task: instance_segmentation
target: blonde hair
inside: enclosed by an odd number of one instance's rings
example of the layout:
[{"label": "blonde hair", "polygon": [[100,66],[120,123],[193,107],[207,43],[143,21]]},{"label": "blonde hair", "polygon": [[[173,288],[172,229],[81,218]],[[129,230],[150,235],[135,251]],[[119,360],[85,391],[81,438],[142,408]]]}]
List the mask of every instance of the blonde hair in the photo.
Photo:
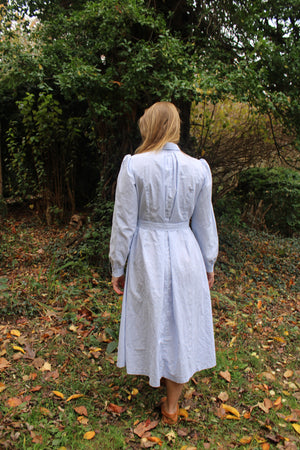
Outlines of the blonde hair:
[{"label": "blonde hair", "polygon": [[147,109],[145,110],[144,115],[140,118],[138,123],[142,139],[142,143],[134,153],[139,153],[162,149],[163,146],[168,142],[178,143],[180,138],[180,119],[178,111],[174,104],[167,102],[157,102]]}]

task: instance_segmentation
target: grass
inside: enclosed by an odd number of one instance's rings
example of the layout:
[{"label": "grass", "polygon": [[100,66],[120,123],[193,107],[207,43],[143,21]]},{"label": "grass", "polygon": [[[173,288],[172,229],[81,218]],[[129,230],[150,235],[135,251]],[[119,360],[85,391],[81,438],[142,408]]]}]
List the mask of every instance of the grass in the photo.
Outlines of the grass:
[{"label": "grass", "polygon": [[[295,425],[299,424],[300,376],[298,361],[299,349],[299,288],[296,275],[300,243],[295,239],[286,239],[247,229],[231,230],[224,225],[220,230],[220,255],[216,269],[216,283],[212,292],[218,365],[213,369],[197,373],[185,387],[181,405],[184,415],[175,427],[161,425],[158,405],[164,389],[150,389],[146,377],[127,376],[125,371],[116,367],[116,347],[121,306],[121,301],[112,292],[109,281],[99,278],[96,268],[90,268],[79,257],[73,265],[66,256],[71,231],[63,228],[44,228],[32,216],[10,217],[2,223],[0,288],[2,316],[0,326],[0,447],[11,449],[137,449],[144,445],[151,445],[157,449],[185,449],[190,448],[229,449],[233,448],[258,449],[299,449],[299,437]],[[160,422],[147,434],[160,439],[160,444],[139,437],[134,431],[135,427],[148,419]],[[225,413],[222,403],[234,408],[240,415]],[[83,438],[88,431],[96,432],[91,441]],[[119,413],[112,404],[123,407]]]}]

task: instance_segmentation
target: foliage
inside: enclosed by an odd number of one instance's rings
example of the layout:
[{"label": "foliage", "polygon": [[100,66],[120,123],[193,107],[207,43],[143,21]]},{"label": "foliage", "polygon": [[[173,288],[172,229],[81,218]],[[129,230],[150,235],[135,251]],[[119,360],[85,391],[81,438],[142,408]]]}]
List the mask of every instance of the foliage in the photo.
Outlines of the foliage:
[{"label": "foliage", "polygon": [[300,225],[300,176],[298,172],[287,168],[252,168],[245,171],[240,174],[237,188],[232,192],[217,202],[216,212],[219,214],[222,220],[233,225],[239,224],[245,222],[259,229],[266,229],[271,232],[276,233],[280,233],[285,236],[299,235]]},{"label": "foliage", "polygon": [[[13,1],[1,7],[0,34],[0,93],[1,97],[0,116],[3,134],[12,129],[11,121],[19,123],[24,119],[15,102],[23,102],[27,93],[36,99],[32,104],[32,112],[38,111],[37,98],[51,96],[51,102],[58,102],[60,127],[56,127],[45,120],[50,136],[55,139],[65,160],[60,178],[61,187],[59,195],[53,186],[56,180],[48,180],[47,196],[54,197],[53,206],[61,210],[65,208],[74,209],[73,199],[87,202],[94,194],[97,180],[102,179],[110,189],[105,190],[108,201],[113,198],[116,175],[124,153],[133,153],[139,141],[136,123],[145,107],[157,100],[173,100],[182,112],[182,148],[190,153],[194,151],[194,141],[189,138],[191,102],[216,104],[227,98],[253,105],[271,119],[269,133],[273,135],[273,121],[278,119],[296,140],[299,135],[299,23],[295,0],[265,1],[262,8],[261,2],[222,1],[198,2],[187,0],[175,3],[170,0],[158,1],[122,1],[116,0],[76,1],[72,2],[57,0],[53,2],[29,1]],[[20,179],[11,180],[8,173],[11,155],[2,143],[5,158],[4,177],[6,192],[13,193],[13,181],[20,187],[24,173],[19,169]],[[247,149],[256,127],[262,137],[261,122],[254,124],[256,116],[251,117]],[[25,153],[20,150],[20,158],[25,157],[24,166],[28,172],[34,171],[28,148]],[[48,171],[44,161],[51,161],[52,146],[44,144],[44,150],[51,153],[39,165],[39,170]],[[285,153],[287,147],[274,134],[278,152]],[[25,137],[21,126],[13,135],[15,142]],[[33,172],[29,176],[33,181],[38,175]],[[71,141],[68,135],[71,130],[75,132]],[[227,127],[223,132],[229,132],[228,142],[232,136]]]},{"label": "foliage", "polygon": [[[270,165],[279,165],[283,163],[274,144],[270,122],[268,116],[260,114],[256,108],[252,108],[248,104],[236,102],[229,100],[213,104],[204,98],[202,103],[192,108],[191,131],[195,139],[195,157],[205,157],[211,166],[214,177],[214,199],[220,198],[236,186],[239,172],[253,166]],[[284,133],[280,124],[274,125],[277,142],[285,146],[285,158],[289,158],[290,162],[296,163],[296,153],[293,144],[293,138]]]}]

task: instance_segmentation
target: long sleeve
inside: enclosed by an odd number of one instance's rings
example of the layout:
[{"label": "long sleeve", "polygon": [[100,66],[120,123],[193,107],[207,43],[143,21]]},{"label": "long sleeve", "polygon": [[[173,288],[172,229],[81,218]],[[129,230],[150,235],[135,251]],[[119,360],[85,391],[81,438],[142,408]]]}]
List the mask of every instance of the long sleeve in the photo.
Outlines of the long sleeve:
[{"label": "long sleeve", "polygon": [[120,276],[124,273],[124,269],[129,252],[133,236],[137,225],[138,211],[138,200],[135,182],[133,174],[130,168],[131,164],[131,155],[126,155],[123,160],[118,177],[113,217],[109,256],[112,269],[112,276]]},{"label": "long sleeve", "polygon": [[206,269],[207,272],[213,272],[214,266],[218,253],[218,239],[217,230],[211,197],[212,197],[212,178],[210,169],[208,163],[204,160],[200,160],[205,173],[203,186],[199,194],[192,218],[191,226],[200,247],[203,256]]}]

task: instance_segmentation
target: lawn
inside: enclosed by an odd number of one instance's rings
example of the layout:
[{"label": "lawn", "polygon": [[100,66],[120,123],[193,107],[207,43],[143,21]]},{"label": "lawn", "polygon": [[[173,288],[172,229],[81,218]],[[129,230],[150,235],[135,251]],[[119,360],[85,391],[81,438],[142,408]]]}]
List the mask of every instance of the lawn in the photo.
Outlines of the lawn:
[{"label": "lawn", "polygon": [[300,445],[299,290],[297,275],[299,271],[299,241],[242,228],[236,230],[220,224],[220,254],[216,268],[216,281],[212,293],[218,366],[212,369],[195,374],[183,391],[179,423],[172,427],[161,424],[158,404],[165,390],[149,388],[146,377],[127,376],[125,371],[116,367],[116,351],[121,301],[112,291],[109,280],[101,279],[97,268],[88,266],[78,253],[75,259],[77,241],[81,240],[83,231],[72,230],[68,227],[44,227],[32,211],[2,218],[0,233],[0,304],[1,308],[0,329],[0,449],[136,449],[140,448],[169,449],[287,449],[296,450]]}]

